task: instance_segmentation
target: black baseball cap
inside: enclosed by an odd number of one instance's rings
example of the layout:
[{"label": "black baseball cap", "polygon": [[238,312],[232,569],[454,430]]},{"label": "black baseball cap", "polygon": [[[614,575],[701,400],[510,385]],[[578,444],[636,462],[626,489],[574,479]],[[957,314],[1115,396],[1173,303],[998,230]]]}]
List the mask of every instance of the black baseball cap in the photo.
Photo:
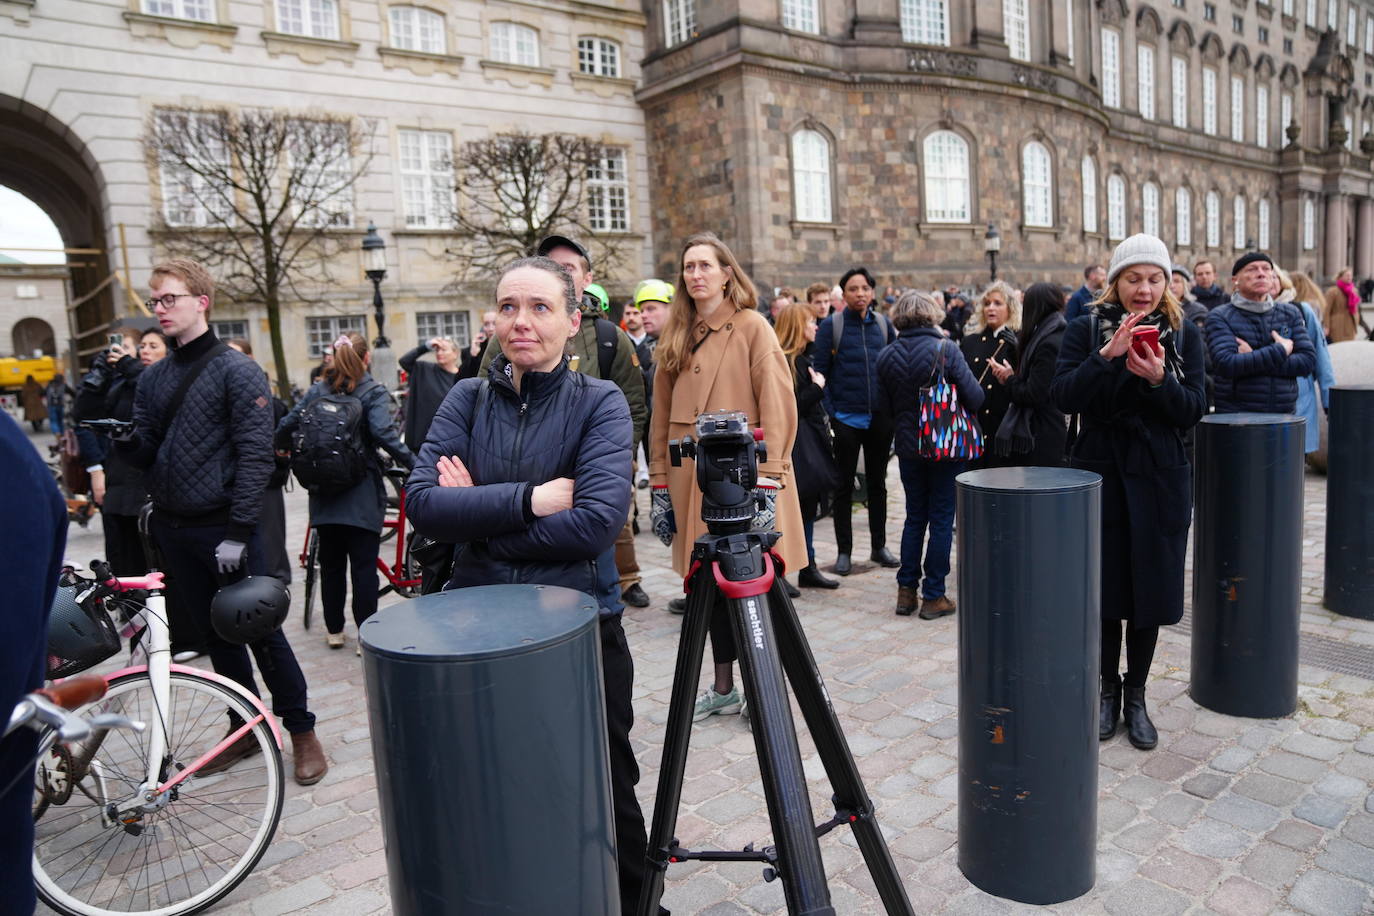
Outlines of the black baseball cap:
[{"label": "black baseball cap", "polygon": [[579,243],[567,237],[559,235],[551,235],[543,239],[539,244],[537,250],[538,256],[545,257],[556,247],[567,247],[577,252],[587,263],[590,270],[591,259],[586,249]]}]

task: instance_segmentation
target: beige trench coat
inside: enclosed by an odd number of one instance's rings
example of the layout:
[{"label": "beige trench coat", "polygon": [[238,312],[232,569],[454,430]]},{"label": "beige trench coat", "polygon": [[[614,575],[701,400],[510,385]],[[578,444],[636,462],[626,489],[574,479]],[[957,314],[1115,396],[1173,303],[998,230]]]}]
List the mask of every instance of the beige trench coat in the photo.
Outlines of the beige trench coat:
[{"label": "beige trench coat", "polygon": [[697,320],[688,337],[698,345],[682,373],[670,373],[660,366],[655,373],[650,436],[650,484],[656,486],[668,485],[677,529],[672,545],[673,569],[680,575],[687,575],[694,541],[707,531],[701,519],[701,494],[696,484],[694,463],[685,459],[681,467],[670,466],[667,441],[694,433],[694,422],[700,413],[735,409],[746,413],[752,425],[763,428],[768,460],[760,465],[759,474],[779,481],[776,526],[783,535],[774,549],[783,559],[790,575],[808,564],[799,500],[790,459],[797,429],[797,413],[791,373],[771,325],[752,308],[733,312],[725,304],[707,321]]}]

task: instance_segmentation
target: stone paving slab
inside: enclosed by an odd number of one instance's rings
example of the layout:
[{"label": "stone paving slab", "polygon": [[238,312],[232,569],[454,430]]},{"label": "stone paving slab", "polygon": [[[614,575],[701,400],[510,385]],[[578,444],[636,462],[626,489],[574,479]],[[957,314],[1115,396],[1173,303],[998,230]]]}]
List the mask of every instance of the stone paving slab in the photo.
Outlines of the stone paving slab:
[{"label": "stone paving slab", "polygon": [[[1302,699],[1295,715],[1275,721],[1230,718],[1201,708],[1188,697],[1189,641],[1181,627],[1164,629],[1147,694],[1162,735],[1158,750],[1138,752],[1121,736],[1100,745],[1097,884],[1083,897],[1042,909],[1072,914],[1275,913],[1351,916],[1374,914],[1374,681],[1304,665],[1300,672]],[[874,569],[848,577],[837,592],[806,591],[797,609],[917,913],[1019,913],[1040,909],[992,897],[973,887],[957,868],[956,618],[928,622],[892,615],[896,585],[889,571]],[[284,816],[273,846],[253,876],[213,911],[226,914],[370,914],[390,911],[360,662],[354,654],[352,626],[346,651],[328,650],[320,624],[307,634],[295,612],[286,627],[306,675],[332,770],[322,783],[305,789],[289,782]],[[769,827],[747,724],[738,717],[713,718],[695,726],[678,833],[687,845],[733,848],[770,842]],[[665,551],[646,530],[635,542],[653,606],[627,612],[624,626],[636,661],[634,746],[643,768],[639,794],[650,815],[681,619],[663,607],[681,589]],[[678,914],[770,914],[784,912],[781,886],[763,881],[757,864],[689,864],[670,866],[664,903]],[[1301,631],[1364,646],[1374,644],[1374,627],[1321,609],[1325,478],[1307,475]],[[841,827],[820,841],[836,909],[843,914],[881,913],[880,903],[851,834]],[[804,728],[801,745],[818,820],[828,816],[828,786]],[[97,527],[72,530],[67,556],[83,563],[103,553]],[[304,525],[304,496],[287,494],[292,551]],[[898,544],[902,511],[894,464],[888,544]],[[824,564],[835,554],[830,522],[818,523],[818,553]],[[858,512],[855,555],[867,557],[866,525]],[[647,519],[647,498],[640,492],[641,516]]]}]

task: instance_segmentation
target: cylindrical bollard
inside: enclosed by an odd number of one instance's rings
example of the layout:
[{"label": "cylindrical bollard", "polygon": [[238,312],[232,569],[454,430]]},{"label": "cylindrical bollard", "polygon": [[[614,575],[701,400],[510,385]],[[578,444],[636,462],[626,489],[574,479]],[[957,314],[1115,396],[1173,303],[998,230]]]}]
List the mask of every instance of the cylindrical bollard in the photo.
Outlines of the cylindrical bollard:
[{"label": "cylindrical bollard", "polygon": [[1284,717],[1296,709],[1303,512],[1304,420],[1294,415],[1242,413],[1207,415],[1197,427],[1197,439],[1190,695],[1199,705],[1227,715],[1266,718]]},{"label": "cylindrical bollard", "polygon": [[1078,897],[1094,886],[1098,768],[1097,710],[1099,694],[1101,477],[1078,469],[1032,468],[986,469],[957,476],[959,619],[959,728],[958,865],[971,883],[991,894],[1025,903],[1050,904]]},{"label": "cylindrical bollard", "polygon": [[548,586],[486,586],[437,593],[383,609],[360,627],[369,717],[393,910],[401,916],[427,914],[620,913],[596,601],[574,590]]},{"label": "cylindrical bollard", "polygon": [[1331,389],[1328,421],[1326,530],[1325,549],[1324,606],[1342,616],[1374,620],[1374,477],[1367,464],[1374,451],[1374,386],[1340,386]]}]

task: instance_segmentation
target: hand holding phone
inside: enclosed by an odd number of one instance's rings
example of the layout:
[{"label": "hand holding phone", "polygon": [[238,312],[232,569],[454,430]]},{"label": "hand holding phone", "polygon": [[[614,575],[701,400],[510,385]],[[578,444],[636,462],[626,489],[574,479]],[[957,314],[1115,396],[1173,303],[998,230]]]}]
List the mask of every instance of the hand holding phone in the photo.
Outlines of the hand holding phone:
[{"label": "hand holding phone", "polygon": [[1143,325],[1132,329],[1132,335],[1131,348],[1142,358],[1153,356],[1159,340],[1159,330],[1156,326]]}]

